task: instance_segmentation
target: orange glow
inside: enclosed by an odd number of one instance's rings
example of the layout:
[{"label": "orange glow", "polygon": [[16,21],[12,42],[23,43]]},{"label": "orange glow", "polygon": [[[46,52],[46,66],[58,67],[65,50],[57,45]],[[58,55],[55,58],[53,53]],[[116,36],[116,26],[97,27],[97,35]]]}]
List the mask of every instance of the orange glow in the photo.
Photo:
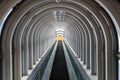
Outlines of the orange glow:
[{"label": "orange glow", "polygon": [[57,36],[56,39],[57,41],[62,40],[63,42],[64,38],[63,36]]}]

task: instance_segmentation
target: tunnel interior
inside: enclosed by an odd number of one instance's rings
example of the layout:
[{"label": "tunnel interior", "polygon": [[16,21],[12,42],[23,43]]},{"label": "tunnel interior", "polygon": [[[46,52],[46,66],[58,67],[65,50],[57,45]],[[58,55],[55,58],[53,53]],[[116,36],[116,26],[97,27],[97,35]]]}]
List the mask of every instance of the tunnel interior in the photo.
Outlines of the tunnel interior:
[{"label": "tunnel interior", "polygon": [[[7,6],[11,5],[12,6],[6,9],[8,9],[5,15],[1,20],[4,21],[1,25],[3,26],[1,30],[0,28],[1,33],[0,38],[0,64],[1,64],[0,68],[1,76],[0,74],[1,80],[23,80],[28,78],[30,74],[34,73],[34,71],[36,67],[42,60],[47,51],[55,44],[55,42],[64,41],[67,46],[67,47],[70,51],[75,57],[78,61],[75,65],[81,64],[80,71],[81,69],[83,74],[87,74],[91,80],[117,80],[118,78],[118,57],[115,57],[118,55],[119,47],[119,37],[120,31],[119,27],[117,23],[111,15],[106,7],[102,3],[102,1],[84,0],[18,0],[15,4],[14,1],[15,0],[11,0],[11,4]],[[5,4],[7,1],[3,2],[3,7]],[[13,8],[12,1],[14,4]],[[58,43],[59,47],[60,43]],[[59,52],[58,48],[57,51]],[[75,63],[70,63],[73,64]]]}]

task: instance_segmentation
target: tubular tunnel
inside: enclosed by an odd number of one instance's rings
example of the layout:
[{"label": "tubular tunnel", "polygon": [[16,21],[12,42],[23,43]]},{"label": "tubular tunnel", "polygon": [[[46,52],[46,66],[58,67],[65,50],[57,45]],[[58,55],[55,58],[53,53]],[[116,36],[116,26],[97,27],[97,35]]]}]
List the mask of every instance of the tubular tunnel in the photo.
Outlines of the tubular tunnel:
[{"label": "tubular tunnel", "polygon": [[[58,80],[65,77],[65,80],[118,80],[118,59],[117,55],[119,54],[120,38],[120,8],[120,4],[118,0],[0,0],[0,80],[39,80],[51,80],[55,79]],[[57,75],[60,75],[61,77],[56,78]]]}]

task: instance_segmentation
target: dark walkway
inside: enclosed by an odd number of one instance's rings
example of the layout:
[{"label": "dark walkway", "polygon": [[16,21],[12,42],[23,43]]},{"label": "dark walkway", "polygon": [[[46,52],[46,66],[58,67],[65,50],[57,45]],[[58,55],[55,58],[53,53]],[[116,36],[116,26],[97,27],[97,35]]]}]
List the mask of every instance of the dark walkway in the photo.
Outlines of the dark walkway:
[{"label": "dark walkway", "polygon": [[69,80],[69,77],[67,69],[67,65],[65,59],[64,53],[62,45],[62,41],[59,41],[58,44],[55,57],[53,64],[52,71],[50,76],[50,80]]}]

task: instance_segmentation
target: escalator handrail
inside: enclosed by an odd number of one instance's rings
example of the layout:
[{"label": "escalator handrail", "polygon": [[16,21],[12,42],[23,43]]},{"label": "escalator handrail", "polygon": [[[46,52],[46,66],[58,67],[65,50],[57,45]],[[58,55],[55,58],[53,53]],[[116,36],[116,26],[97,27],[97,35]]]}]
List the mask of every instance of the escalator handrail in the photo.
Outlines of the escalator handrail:
[{"label": "escalator handrail", "polygon": [[[66,41],[64,42],[69,55],[71,61],[73,66],[78,79],[78,80],[91,80],[82,67],[76,56],[75,56],[73,51],[70,47]],[[82,78],[83,79],[81,79],[81,78]]]},{"label": "escalator handrail", "polygon": [[38,80],[36,79],[40,80],[41,80],[41,79],[43,75],[43,73],[49,60],[51,54],[55,45],[55,43],[53,43],[48,49],[45,54],[40,61],[36,67],[33,71],[29,76],[27,80]]},{"label": "escalator handrail", "polygon": [[45,70],[43,74],[43,76],[41,80],[49,80],[52,68],[53,63],[55,56],[56,51],[58,42],[57,41],[53,50],[49,60]]},{"label": "escalator handrail", "polygon": [[65,42],[62,42],[63,46],[63,48],[64,52],[67,65],[68,72],[70,80],[78,80],[75,73],[74,69],[69,56],[68,53],[68,52],[64,43]]}]

